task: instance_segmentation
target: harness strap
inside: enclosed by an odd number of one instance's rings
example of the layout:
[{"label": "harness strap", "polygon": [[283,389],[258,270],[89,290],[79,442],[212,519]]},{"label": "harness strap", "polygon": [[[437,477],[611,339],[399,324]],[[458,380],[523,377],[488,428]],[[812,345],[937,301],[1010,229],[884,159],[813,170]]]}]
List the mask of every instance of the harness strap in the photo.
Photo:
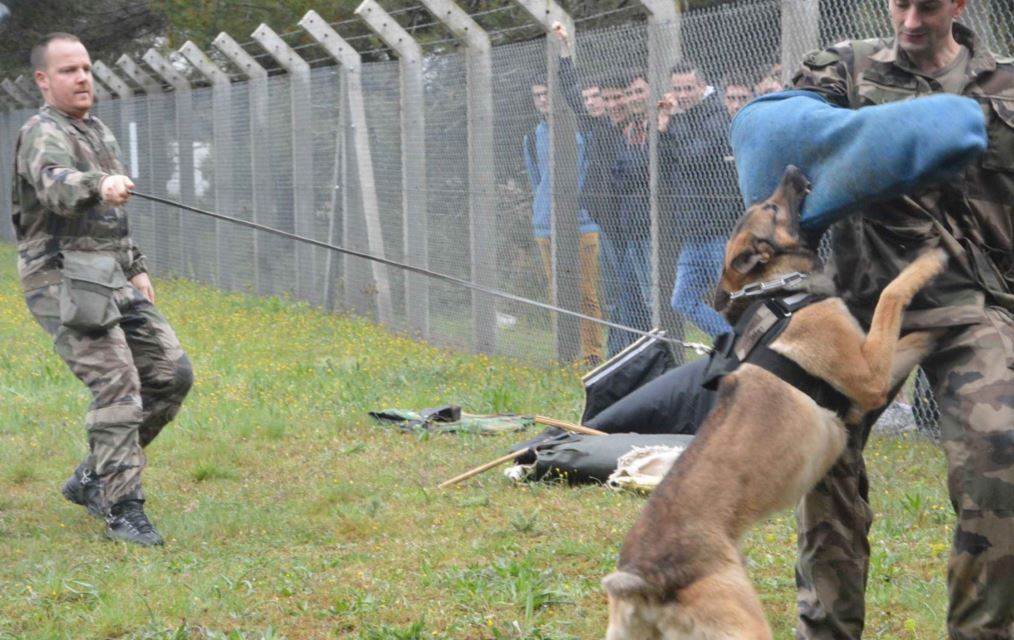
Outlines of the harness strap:
[{"label": "harness strap", "polygon": [[746,362],[762,368],[788,383],[812,398],[817,404],[835,413],[843,420],[851,406],[851,402],[847,397],[824,380],[810,374],[797,363],[764,345],[757,348]]},{"label": "harness strap", "polygon": [[771,350],[769,345],[783,332],[795,311],[826,298],[806,291],[782,298],[768,298],[759,300],[748,307],[737,323],[732,332],[718,336],[704,378],[703,387],[715,390],[721,377],[733,372],[745,361],[767,370],[813,398],[819,405],[832,411],[844,419],[851,405],[849,399],[825,381],[809,374],[795,362],[786,357]]}]

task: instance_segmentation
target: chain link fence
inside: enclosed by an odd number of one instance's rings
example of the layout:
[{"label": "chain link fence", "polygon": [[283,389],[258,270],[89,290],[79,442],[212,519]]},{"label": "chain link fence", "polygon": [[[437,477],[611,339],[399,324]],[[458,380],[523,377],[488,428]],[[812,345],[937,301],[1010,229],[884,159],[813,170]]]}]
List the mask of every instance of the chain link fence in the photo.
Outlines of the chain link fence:
[{"label": "chain link fence", "polygon": [[[655,19],[645,11],[624,10],[625,25],[588,30],[577,20],[573,55],[564,62],[555,36],[483,48],[435,46],[422,57],[415,72],[422,91],[411,91],[407,67],[396,60],[363,64],[360,69],[320,65],[303,74],[271,73],[268,78],[100,101],[94,110],[116,133],[138,190],[482,285],[483,292],[136,198],[130,205],[134,235],[159,276],[192,278],[226,290],[282,296],[330,309],[360,314],[441,345],[508,355],[535,363],[604,359],[655,326],[684,341],[707,342],[724,324],[709,307],[724,237],[741,210],[731,160],[709,165],[691,163],[694,141],[728,124],[729,112],[753,96],[785,85],[805,51],[844,39],[891,34],[886,0],[750,0],[682,14],[675,23]],[[690,136],[667,136],[655,126],[657,101],[675,101],[673,63],[693,60],[704,83],[700,96],[716,106],[705,121],[673,115],[671,127]],[[1014,9],[1007,1],[976,0],[963,18],[997,54],[1014,52]],[[12,108],[0,114],[0,189],[9,192],[14,140],[32,109]],[[933,423],[933,404],[919,401],[920,421]],[[559,306],[585,317],[556,313],[530,301]],[[235,76],[238,70],[221,58],[217,61]],[[10,225],[2,225],[3,239],[12,240]],[[924,383],[912,397],[924,400]],[[605,327],[594,319],[629,328]],[[516,29],[542,28],[529,22]]]}]

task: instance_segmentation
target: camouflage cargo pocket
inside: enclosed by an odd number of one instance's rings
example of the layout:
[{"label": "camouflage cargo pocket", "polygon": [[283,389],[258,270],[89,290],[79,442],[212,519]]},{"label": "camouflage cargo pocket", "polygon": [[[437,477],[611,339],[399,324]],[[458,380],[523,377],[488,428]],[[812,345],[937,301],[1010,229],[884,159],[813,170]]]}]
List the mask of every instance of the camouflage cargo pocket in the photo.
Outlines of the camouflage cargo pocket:
[{"label": "camouflage cargo pocket", "polygon": [[117,323],[121,316],[113,294],[127,284],[126,277],[115,258],[97,252],[65,251],[62,255],[62,278],[59,297],[60,319],[64,326],[83,331],[94,331],[106,329]]}]

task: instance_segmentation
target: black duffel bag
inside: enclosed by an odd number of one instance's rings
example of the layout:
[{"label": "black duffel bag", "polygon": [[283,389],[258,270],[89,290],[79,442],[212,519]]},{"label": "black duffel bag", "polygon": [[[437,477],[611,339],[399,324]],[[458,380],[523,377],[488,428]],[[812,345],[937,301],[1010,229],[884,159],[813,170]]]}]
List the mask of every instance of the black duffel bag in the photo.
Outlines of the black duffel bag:
[{"label": "black duffel bag", "polygon": [[524,477],[529,480],[563,479],[571,483],[605,482],[616,469],[618,459],[636,447],[665,446],[687,447],[694,436],[682,434],[652,434],[620,433],[597,436],[565,433],[540,442],[516,459],[516,465],[535,465]]}]

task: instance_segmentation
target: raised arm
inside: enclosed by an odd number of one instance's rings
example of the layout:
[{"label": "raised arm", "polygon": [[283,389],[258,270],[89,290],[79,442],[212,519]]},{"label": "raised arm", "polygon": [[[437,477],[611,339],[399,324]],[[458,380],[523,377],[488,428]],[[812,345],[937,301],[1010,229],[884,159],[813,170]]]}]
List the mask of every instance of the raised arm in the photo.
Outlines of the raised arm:
[{"label": "raised arm", "polygon": [[579,126],[585,132],[590,124],[591,117],[585,109],[582,94],[582,87],[572,54],[572,47],[569,35],[564,25],[556,21],[552,26],[552,34],[560,43],[559,81],[562,95],[570,108],[577,117]]}]

